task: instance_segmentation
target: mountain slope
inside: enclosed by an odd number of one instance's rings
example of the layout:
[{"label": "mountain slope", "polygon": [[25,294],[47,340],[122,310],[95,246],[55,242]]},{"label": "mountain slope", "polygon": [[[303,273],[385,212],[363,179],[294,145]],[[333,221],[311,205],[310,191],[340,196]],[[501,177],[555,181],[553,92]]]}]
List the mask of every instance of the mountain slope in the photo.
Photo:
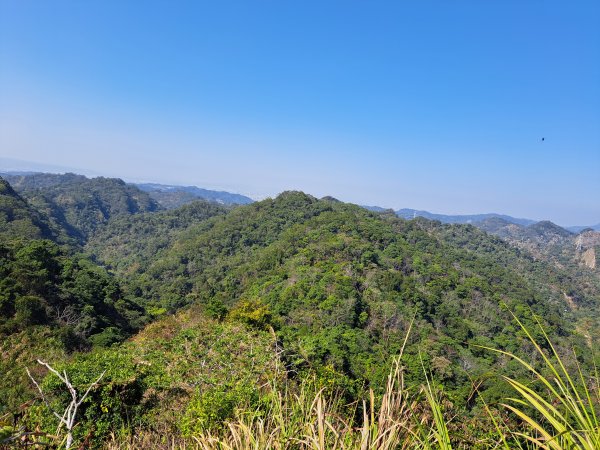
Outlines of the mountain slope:
[{"label": "mountain slope", "polygon": [[226,214],[229,209],[216,203],[198,200],[176,209],[132,215],[124,215],[113,218],[92,237],[86,244],[85,249],[96,257],[100,261],[118,274],[124,274],[132,272],[143,272],[145,267],[158,257],[160,252],[172,245],[178,234],[187,228],[214,216]]},{"label": "mountain slope", "polygon": [[[75,432],[78,440],[103,439],[126,429],[133,435],[144,429],[156,437],[190,435],[227,427],[223,422],[240,411],[271,415],[268,399],[282,394],[280,389],[291,389],[291,399],[303,391],[297,385],[336,395],[342,405],[360,405],[361,400],[382,394],[393,357],[404,349],[402,361],[404,381],[415,390],[425,382],[424,373],[444,388],[444,409],[468,419],[482,420],[474,390],[493,406],[511,393],[502,375],[530,381],[528,371],[484,347],[516,352],[529,362],[539,355],[513,320],[513,312],[543,344],[543,337],[534,325],[539,320],[562,355],[575,348],[577,359],[566,359],[566,365],[590,374],[595,360],[590,348],[599,335],[600,285],[580,283],[588,273],[555,263],[470,225],[446,224],[421,218],[406,221],[387,211],[376,213],[327,197],[320,200],[300,192],[285,192],[276,198],[228,209],[210,202],[196,202],[174,210],[112,215],[89,236],[84,248],[96,260],[107,265],[108,271],[45,240],[0,246],[0,354],[0,395],[11,410],[33,396],[23,368],[32,366],[42,352],[60,369],[66,369],[77,386],[84,386],[106,370],[103,381],[91,391]],[[590,230],[576,237],[548,222],[517,229],[541,246],[578,238],[580,248],[594,248],[599,242]],[[127,342],[118,342],[144,323],[146,309],[157,321]],[[36,427],[45,413],[42,404],[35,404],[27,411]],[[62,399],[57,379],[48,375],[42,386]],[[489,225],[498,233],[508,225],[496,217]],[[74,347],[93,344],[93,351],[67,354]],[[42,423],[43,429],[54,432],[54,424]],[[469,438],[486,433],[486,429],[469,433]],[[34,191],[41,195],[57,185]],[[352,421],[352,408],[342,419]],[[404,348],[405,337],[412,324],[412,331]]]},{"label": "mountain slope", "polygon": [[35,210],[20,196],[16,193],[8,182],[0,177],[0,239],[6,239],[25,238],[29,239],[44,238],[53,238],[55,233],[51,229],[44,217]]},{"label": "mountain slope", "polygon": [[567,230],[549,221],[541,221],[525,226],[513,223],[501,218],[490,218],[474,223],[473,225],[487,232],[509,240],[514,243],[521,242],[523,246],[528,245],[530,249],[546,247],[556,245],[561,245],[572,240],[574,234]]},{"label": "mountain slope", "polygon": [[[298,192],[287,192],[276,198],[241,207],[188,228],[141,273],[125,274],[124,281],[141,296],[168,309],[173,309],[189,303],[201,303],[218,316],[228,314],[260,328],[269,325],[276,328],[291,366],[298,371],[330,368],[347,380],[364,380],[379,386],[388,370],[382,363],[398,351],[409,323],[415,317],[419,338],[407,348],[412,377],[422,375],[418,354],[420,348],[425,363],[459,400],[470,385],[461,367],[469,369],[472,376],[484,375],[494,361],[475,349],[475,344],[514,350],[523,345],[503,304],[522,317],[530,316],[531,310],[541,317],[552,334],[562,336],[560,345],[586,345],[577,334],[563,293],[565,289],[574,291],[580,308],[599,302],[597,295],[577,292],[577,287],[563,282],[555,269],[470,226],[441,224],[420,219],[408,222],[385,214],[377,215],[357,206],[314,198]],[[547,274],[555,285],[544,287]],[[494,384],[486,384],[485,388],[493,392]]]},{"label": "mountain slope", "polygon": [[548,221],[539,222],[525,227],[497,218],[492,218],[473,224],[486,232],[498,236],[517,247],[529,251],[534,255],[560,267],[576,266],[586,266],[591,269],[596,269],[595,258],[596,248],[600,243],[600,233],[591,229],[585,229],[577,235]]},{"label": "mountain slope", "polygon": [[32,175],[11,175],[6,178],[22,196],[27,199],[30,204],[47,216],[55,228],[63,228],[81,243],[85,242],[100,226],[104,224],[112,217],[159,210],[160,206],[144,192],[118,179],[100,177],[91,179],[76,174],[34,174]]},{"label": "mountain slope", "polygon": [[106,346],[122,340],[145,323],[144,309],[125,298],[118,282],[108,273],[81,255],[71,255],[67,248],[62,248],[48,240],[35,240],[0,240],[0,374],[0,414],[7,408],[14,408],[32,397],[24,367],[33,364],[37,358],[57,357],[71,351],[87,349],[91,346]]},{"label": "mountain slope", "polygon": [[[73,354],[70,358],[54,352],[52,365],[60,371],[66,371],[75,386],[89,385],[100,373],[104,373],[101,383],[91,390],[89,398],[81,407],[74,433],[76,441],[87,441],[92,436],[97,446],[117,431],[135,433],[153,431],[159,439],[153,445],[147,444],[141,448],[157,448],[164,439],[166,434],[180,436],[219,426],[221,422],[234,416],[238,408],[255,409],[262,406],[260,400],[272,392],[271,382],[278,380],[279,366],[273,335],[266,331],[252,330],[240,323],[222,322],[206,317],[201,308],[192,308],[161,319],[147,327],[130,340],[119,345],[86,353]],[[48,373],[42,385],[47,392],[51,392],[59,398],[64,387],[54,375]],[[56,428],[52,422],[45,420],[40,424],[50,434],[55,434]],[[19,362],[13,369],[25,372],[23,363]],[[39,413],[32,419],[37,422],[43,415]]]},{"label": "mountain slope", "polygon": [[[0,374],[0,414],[7,408],[12,408],[32,398],[24,367],[39,358],[51,355],[61,357],[71,351],[106,345],[122,340],[146,323],[144,309],[125,298],[118,282],[107,271],[75,251],[78,247],[57,221],[53,222],[13,190],[8,182],[0,178]],[[55,189],[55,185],[43,189]]]}]

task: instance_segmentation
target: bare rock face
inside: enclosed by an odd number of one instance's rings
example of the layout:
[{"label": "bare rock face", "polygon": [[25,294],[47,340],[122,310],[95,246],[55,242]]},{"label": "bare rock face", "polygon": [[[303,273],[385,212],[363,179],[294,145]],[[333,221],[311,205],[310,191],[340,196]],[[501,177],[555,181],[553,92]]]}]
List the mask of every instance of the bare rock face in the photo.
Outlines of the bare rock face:
[{"label": "bare rock face", "polygon": [[596,267],[596,252],[594,247],[587,249],[582,255],[582,259],[585,265],[591,269],[595,269]]},{"label": "bare rock face", "polygon": [[576,244],[580,249],[584,249],[600,245],[600,232],[589,229],[583,231],[577,236],[576,240]]},{"label": "bare rock face", "polygon": [[586,267],[595,271],[597,276],[600,272],[600,232],[588,227],[577,234],[575,234],[549,221],[542,221],[527,226],[511,223],[503,219],[495,217],[473,224],[479,228],[489,233],[497,236],[514,246],[529,252],[537,259],[544,259],[560,267],[573,263]]},{"label": "bare rock face", "polygon": [[576,249],[580,254],[582,263],[591,269],[595,269],[599,267],[598,262],[598,256],[600,256],[600,233],[591,229],[582,231],[577,237],[574,242]]}]

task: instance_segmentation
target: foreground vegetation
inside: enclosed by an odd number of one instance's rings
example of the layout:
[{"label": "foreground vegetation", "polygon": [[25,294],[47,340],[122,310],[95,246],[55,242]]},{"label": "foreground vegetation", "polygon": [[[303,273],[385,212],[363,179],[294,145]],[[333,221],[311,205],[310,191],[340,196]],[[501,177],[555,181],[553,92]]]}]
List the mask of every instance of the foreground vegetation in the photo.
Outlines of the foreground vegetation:
[{"label": "foreground vegetation", "polygon": [[[161,210],[136,188],[115,180],[68,175],[19,179],[22,196],[2,181],[0,195],[0,404],[1,440],[12,446],[35,442],[64,447],[69,433],[75,446],[125,448],[527,448],[597,448],[598,358],[591,350],[599,335],[600,274],[589,268],[541,259],[468,225],[446,225],[422,219],[407,221],[388,213],[373,213],[354,205],[293,192],[235,209],[199,201],[173,210]],[[57,425],[69,403],[77,405],[67,413],[66,428]]]},{"label": "foreground vegetation", "polygon": [[[380,396],[369,388],[361,398],[348,404],[344,391],[315,375],[297,379],[287,372],[277,357],[277,347],[269,333],[256,333],[234,324],[219,324],[200,318],[200,311],[191,310],[158,326],[151,326],[117,356],[115,352],[102,352],[77,358],[66,367],[76,385],[84,386],[102,369],[105,381],[93,384],[75,433],[77,442],[83,445],[113,449],[175,448],[222,449],[432,449],[471,448],[484,449],[507,448],[580,449],[591,450],[600,448],[600,399],[597,374],[587,377],[581,372],[572,375],[540,325],[536,331],[545,337],[540,343],[519,320],[515,320],[537,351],[542,363],[534,366],[516,355],[503,352],[508,358],[522,365],[532,376],[527,382],[505,377],[505,382],[513,388],[513,396],[497,404],[486,404],[474,388],[474,395],[486,414],[467,419],[458,415],[457,410],[423,367],[426,382],[419,386],[406,386],[404,378],[405,368],[402,361],[406,338],[399,356],[393,359],[384,390]],[[57,424],[49,409],[66,402],[56,375],[50,373],[45,378],[43,389],[56,395],[51,402],[32,405],[16,425],[9,425],[5,416],[0,438],[4,446],[65,446],[65,430],[50,431]],[[181,392],[173,391],[175,373],[188,375],[178,378]],[[156,334],[172,334],[170,341],[156,342]],[[134,366],[141,363],[148,367],[143,375]],[[237,338],[245,342],[240,349]]]}]

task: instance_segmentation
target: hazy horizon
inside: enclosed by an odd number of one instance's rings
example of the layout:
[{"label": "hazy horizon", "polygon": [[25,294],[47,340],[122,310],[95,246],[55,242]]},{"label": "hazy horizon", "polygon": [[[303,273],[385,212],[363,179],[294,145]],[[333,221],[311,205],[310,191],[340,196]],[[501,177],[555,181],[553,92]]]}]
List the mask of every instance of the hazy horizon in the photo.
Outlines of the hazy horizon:
[{"label": "hazy horizon", "polygon": [[[81,168],[55,166],[46,164],[4,158],[0,158],[0,172],[34,172],[60,174],[68,173],[68,172],[86,176],[89,178],[98,177],[113,177],[109,174],[104,174]],[[538,221],[549,220],[563,227],[596,226],[600,221],[591,223],[560,223],[548,217],[542,218],[538,218],[526,215],[524,216],[518,216],[505,211],[481,211],[459,212],[451,210],[444,211],[434,210],[428,210],[409,204],[389,205],[385,205],[374,202],[368,203],[359,203],[343,198],[337,199],[346,202],[355,203],[367,207],[379,207],[391,209],[397,211],[401,209],[413,209],[419,211],[423,211],[435,214],[456,215],[497,214],[510,216],[519,219],[528,219]],[[224,191],[247,196],[256,201],[260,201],[269,197],[273,198],[283,191],[269,195],[259,196],[254,196],[247,192],[238,191],[234,189],[229,188],[225,185],[206,186],[195,183],[182,183],[175,181],[113,176],[122,179],[128,183],[142,184],[147,183],[181,186],[191,186],[218,191]],[[310,195],[316,195],[308,191],[304,192]],[[322,197],[329,194],[319,195]]]},{"label": "hazy horizon", "polygon": [[547,219],[566,227],[600,223],[600,4],[596,2],[482,2],[478,1],[401,3],[305,2],[301,4],[228,2],[218,3],[184,2],[172,6],[161,2],[18,2],[0,1],[0,158],[22,160],[133,181],[188,185],[240,193],[258,199],[296,188],[319,197],[329,195],[352,203],[398,208],[407,207],[445,214],[497,213],[537,220]]}]

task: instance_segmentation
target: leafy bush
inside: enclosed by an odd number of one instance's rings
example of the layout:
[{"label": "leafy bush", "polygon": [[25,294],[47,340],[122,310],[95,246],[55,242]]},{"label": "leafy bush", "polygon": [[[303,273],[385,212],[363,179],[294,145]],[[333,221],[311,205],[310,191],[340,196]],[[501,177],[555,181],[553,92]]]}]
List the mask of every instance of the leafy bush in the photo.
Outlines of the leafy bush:
[{"label": "leafy bush", "polygon": [[249,299],[245,300],[241,300],[229,311],[229,318],[233,321],[238,321],[259,329],[263,329],[272,324],[272,314],[268,306],[258,299]]},{"label": "leafy bush", "polygon": [[202,390],[198,389],[188,405],[180,425],[182,433],[186,436],[198,435],[210,431],[215,431],[225,426],[226,421],[234,418],[236,410],[254,410],[259,397],[257,387],[230,381],[219,386]]}]

